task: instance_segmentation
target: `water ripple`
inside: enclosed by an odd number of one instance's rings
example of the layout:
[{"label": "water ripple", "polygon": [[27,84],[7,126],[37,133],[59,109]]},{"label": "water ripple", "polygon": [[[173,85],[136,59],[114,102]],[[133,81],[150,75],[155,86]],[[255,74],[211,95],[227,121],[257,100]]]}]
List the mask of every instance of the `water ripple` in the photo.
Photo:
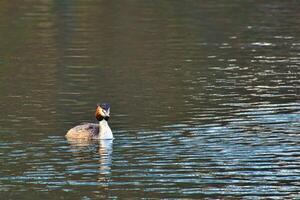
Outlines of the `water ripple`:
[{"label": "water ripple", "polygon": [[[59,199],[63,198],[98,199],[120,198],[192,199],[299,199],[300,139],[299,69],[300,55],[298,8],[296,1],[258,2],[235,1],[227,2],[208,1],[200,3],[196,1],[163,1],[159,3],[152,1],[122,1],[118,2],[86,1],[22,1],[16,6],[14,1],[0,1],[0,169],[0,190],[2,199],[41,198]],[[112,106],[111,126],[115,137],[114,142],[86,141],[74,141],[65,139],[64,134],[70,128],[83,122],[93,122],[95,104],[99,101],[109,101]]]}]

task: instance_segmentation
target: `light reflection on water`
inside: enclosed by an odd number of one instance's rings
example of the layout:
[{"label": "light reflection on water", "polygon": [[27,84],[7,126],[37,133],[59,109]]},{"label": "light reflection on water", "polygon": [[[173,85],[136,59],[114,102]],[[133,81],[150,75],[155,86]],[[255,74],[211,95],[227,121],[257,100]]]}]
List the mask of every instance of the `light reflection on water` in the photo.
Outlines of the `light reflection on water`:
[{"label": "light reflection on water", "polygon": [[[300,150],[299,146],[300,115],[299,92],[299,27],[297,3],[275,2],[270,3],[220,2],[153,2],[140,1],[136,2],[109,3],[79,0],[75,1],[38,1],[34,4],[23,2],[15,12],[7,12],[14,7],[14,1],[0,3],[0,47],[0,62],[0,196],[12,198],[30,198],[43,196],[47,198],[115,198],[119,197],[184,198],[298,198],[299,188]],[[111,142],[95,141],[68,141],[63,137],[68,129],[83,122],[92,122],[95,103],[99,101],[109,101],[112,106],[112,117],[110,123],[116,139]],[[232,10],[243,10],[243,14]]]},{"label": "light reflection on water", "polygon": [[[177,196],[196,197],[209,195],[218,196],[271,196],[275,197],[290,196],[299,192],[298,181],[300,148],[297,130],[299,130],[299,112],[286,112],[295,109],[295,104],[274,106],[272,113],[268,112],[273,108],[269,106],[265,113],[259,110],[246,108],[234,113],[233,117],[220,124],[218,118],[215,123],[202,125],[176,124],[163,127],[159,130],[153,131],[142,130],[129,132],[125,131],[121,132],[115,131],[115,140],[110,142],[86,141],[67,141],[61,136],[52,136],[37,142],[25,145],[21,142],[2,143],[1,147],[2,169],[2,173],[11,174],[9,166],[19,164],[18,174],[2,176],[0,180],[3,186],[1,191],[15,190],[21,192],[23,188],[18,189],[18,185],[26,184],[28,188],[34,188],[41,191],[62,190],[72,192],[85,186],[89,192],[95,187],[104,191],[116,191],[118,195],[140,196],[135,193],[143,191],[143,195],[153,195],[173,197]],[[284,114],[275,111],[285,110]],[[125,187],[127,192],[123,191]]]}]

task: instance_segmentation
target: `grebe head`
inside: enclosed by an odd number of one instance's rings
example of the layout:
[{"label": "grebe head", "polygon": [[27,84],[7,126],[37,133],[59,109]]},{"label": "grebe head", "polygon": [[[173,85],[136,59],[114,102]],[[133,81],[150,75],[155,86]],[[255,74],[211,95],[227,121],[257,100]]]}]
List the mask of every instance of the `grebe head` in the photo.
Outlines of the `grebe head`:
[{"label": "grebe head", "polygon": [[95,117],[96,117],[98,121],[102,121],[104,118],[107,122],[110,116],[110,104],[106,103],[101,103],[103,104],[97,104],[95,115]]}]

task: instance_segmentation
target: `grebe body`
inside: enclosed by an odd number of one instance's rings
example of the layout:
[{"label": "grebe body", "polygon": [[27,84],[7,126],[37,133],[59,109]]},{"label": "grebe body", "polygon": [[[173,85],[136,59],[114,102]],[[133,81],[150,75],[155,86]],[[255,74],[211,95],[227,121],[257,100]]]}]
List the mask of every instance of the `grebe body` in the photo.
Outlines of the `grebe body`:
[{"label": "grebe body", "polygon": [[113,139],[113,135],[111,130],[108,124],[108,120],[110,116],[110,105],[106,103],[102,103],[104,104],[97,104],[95,115],[95,116],[99,123],[97,124],[92,123],[88,123],[76,126],[72,128],[67,132],[66,137],[72,139],[85,139],[89,140],[92,139],[109,140]]}]

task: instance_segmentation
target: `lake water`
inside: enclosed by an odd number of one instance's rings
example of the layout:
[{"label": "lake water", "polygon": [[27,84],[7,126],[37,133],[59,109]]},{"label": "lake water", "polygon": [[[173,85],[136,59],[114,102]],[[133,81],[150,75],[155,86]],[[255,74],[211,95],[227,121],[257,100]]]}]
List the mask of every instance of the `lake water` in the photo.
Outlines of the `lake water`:
[{"label": "lake water", "polygon": [[[17,1],[0,1],[0,199],[57,199],[162,198],[255,199],[266,198],[283,199],[300,198],[300,103],[299,99],[300,71],[300,5],[298,1],[146,1],[115,1],[75,0],[69,1],[33,0]],[[95,122],[94,111],[97,102],[109,102],[111,106],[110,125],[116,138],[111,142],[85,141],[67,141],[64,136],[68,129],[84,122]]]}]

